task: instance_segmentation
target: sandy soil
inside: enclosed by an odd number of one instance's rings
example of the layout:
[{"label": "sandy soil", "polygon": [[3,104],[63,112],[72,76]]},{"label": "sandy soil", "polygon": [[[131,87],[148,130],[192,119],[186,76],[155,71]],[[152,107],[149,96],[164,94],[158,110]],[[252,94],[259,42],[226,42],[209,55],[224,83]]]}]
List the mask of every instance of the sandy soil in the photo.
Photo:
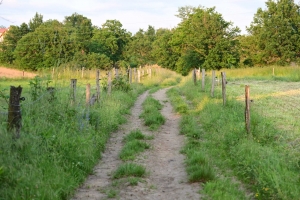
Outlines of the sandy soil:
[{"label": "sandy soil", "polygon": [[132,113],[128,118],[128,122],[121,127],[117,132],[113,133],[107,145],[107,147],[99,164],[94,169],[94,174],[88,177],[85,183],[78,190],[73,198],[74,200],[85,199],[108,199],[104,191],[109,188],[112,182],[111,174],[123,162],[117,157],[122,147],[122,140],[124,135],[135,129],[140,129],[145,135],[154,135],[154,140],[149,141],[153,147],[139,156],[135,161],[140,164],[145,166],[149,174],[136,186],[124,185],[119,191],[118,199],[169,200],[200,199],[201,197],[199,193],[200,187],[198,183],[192,184],[188,183],[184,165],[184,156],[178,152],[184,144],[184,137],[179,134],[179,123],[180,117],[174,113],[166,95],[167,89],[163,89],[151,95],[160,101],[164,106],[161,112],[166,118],[166,122],[158,131],[154,132],[149,131],[147,127],[144,126],[142,120],[138,118],[142,110],[142,103],[149,94],[146,92],[139,97],[132,109]]},{"label": "sandy soil", "polygon": [[1,77],[12,78],[22,78],[20,77],[32,78],[36,76],[36,74],[32,73],[31,73],[24,71],[24,75],[23,76],[23,71],[9,68],[1,67],[0,68],[0,79]]}]

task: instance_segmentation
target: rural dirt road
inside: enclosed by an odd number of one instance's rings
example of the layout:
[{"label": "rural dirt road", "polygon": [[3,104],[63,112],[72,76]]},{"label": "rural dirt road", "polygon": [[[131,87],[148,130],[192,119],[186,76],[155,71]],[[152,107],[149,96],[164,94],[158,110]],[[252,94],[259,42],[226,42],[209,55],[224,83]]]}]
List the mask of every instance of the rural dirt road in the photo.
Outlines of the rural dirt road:
[{"label": "rural dirt road", "polygon": [[143,120],[138,118],[142,110],[142,103],[150,93],[146,92],[140,95],[132,109],[131,114],[128,118],[128,122],[120,127],[119,131],[112,134],[107,144],[107,147],[103,154],[102,158],[98,165],[94,168],[94,173],[88,177],[86,181],[77,191],[73,199],[76,200],[84,200],[89,199],[93,200],[100,199],[108,199],[106,192],[112,187],[112,177],[110,176],[122,162],[119,158],[118,155],[123,145],[122,141],[123,137],[131,131],[137,129],[141,130],[144,135],[153,135],[155,139],[148,141],[152,147],[141,154],[134,162],[143,165],[149,173],[137,186],[131,186],[127,184],[118,187],[118,195],[113,199],[121,199],[130,200],[134,199],[149,200],[183,200],[185,199],[194,200],[202,198],[199,193],[200,187],[199,183],[192,184],[188,183],[184,165],[184,156],[178,152],[184,144],[184,136],[179,135],[179,124],[180,116],[174,113],[171,105],[166,95],[167,89],[162,89],[151,95],[156,99],[160,101],[164,106],[161,112],[166,118],[165,124],[159,129],[153,132],[143,125]]}]

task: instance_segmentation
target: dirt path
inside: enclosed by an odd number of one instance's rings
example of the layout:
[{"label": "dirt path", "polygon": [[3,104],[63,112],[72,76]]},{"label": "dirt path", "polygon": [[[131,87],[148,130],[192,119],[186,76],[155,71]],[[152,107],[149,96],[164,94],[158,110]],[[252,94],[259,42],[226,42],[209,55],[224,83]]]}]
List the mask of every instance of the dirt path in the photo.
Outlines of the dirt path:
[{"label": "dirt path", "polygon": [[1,67],[0,68],[0,79],[1,77],[12,78],[19,78],[23,77],[32,78],[36,76],[36,74],[28,72],[25,72],[24,70],[24,74],[23,76],[23,71],[9,68]]},{"label": "dirt path", "polygon": [[106,199],[107,195],[102,190],[110,186],[112,182],[110,175],[122,162],[117,156],[122,147],[122,140],[124,135],[135,129],[140,129],[145,135],[154,135],[154,140],[150,141],[152,148],[139,156],[135,162],[145,166],[149,174],[145,179],[136,186],[125,186],[120,189],[117,199],[168,200],[200,199],[199,192],[200,188],[199,184],[191,184],[187,182],[187,176],[184,165],[184,156],[178,152],[184,144],[184,137],[179,134],[179,124],[180,116],[173,113],[171,105],[166,95],[167,89],[162,89],[152,95],[155,99],[160,101],[164,106],[161,112],[166,117],[166,122],[158,131],[154,132],[148,131],[148,128],[144,126],[142,120],[138,118],[142,110],[142,104],[149,92],[144,93],[140,96],[132,109],[132,114],[129,118],[127,123],[121,127],[119,131],[113,134],[108,143],[107,148],[104,153],[101,162],[94,168],[94,175],[89,176],[86,182],[78,191],[73,200],[84,199]]}]

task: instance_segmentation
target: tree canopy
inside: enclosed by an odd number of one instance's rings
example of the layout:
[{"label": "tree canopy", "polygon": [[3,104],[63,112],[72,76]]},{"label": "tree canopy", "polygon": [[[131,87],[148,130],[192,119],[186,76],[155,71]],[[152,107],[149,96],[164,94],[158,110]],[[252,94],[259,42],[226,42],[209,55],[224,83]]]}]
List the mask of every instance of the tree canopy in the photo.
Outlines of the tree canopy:
[{"label": "tree canopy", "polygon": [[0,62],[16,65],[26,69],[37,70],[43,68],[58,67],[63,64],[67,64],[76,67],[109,69],[113,67],[132,67],[155,64],[178,72],[184,75],[188,74],[193,68],[217,69],[245,66],[262,66],[272,64],[286,65],[292,62],[299,62],[300,53],[300,7],[292,0],[267,0],[265,9],[259,8],[247,30],[248,35],[240,35],[240,30],[229,21],[225,20],[221,14],[217,12],[215,7],[207,8],[200,6],[196,7],[190,6],[180,7],[176,16],[182,20],[177,26],[171,29],[163,28],[156,29],[149,25],[147,30],[141,29],[133,34],[126,30],[119,20],[108,20],[99,27],[93,25],[90,19],[77,13],[65,17],[64,21],[50,20],[44,22],[41,14],[36,13],[29,23],[23,23],[19,26],[11,26],[0,45]]}]

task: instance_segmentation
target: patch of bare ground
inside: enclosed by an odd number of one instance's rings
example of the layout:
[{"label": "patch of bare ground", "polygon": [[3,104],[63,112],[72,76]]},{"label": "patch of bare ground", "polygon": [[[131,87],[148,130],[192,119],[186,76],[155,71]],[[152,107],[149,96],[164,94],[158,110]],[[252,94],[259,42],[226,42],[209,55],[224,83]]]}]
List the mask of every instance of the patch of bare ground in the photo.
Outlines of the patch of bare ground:
[{"label": "patch of bare ground", "polygon": [[112,181],[111,175],[122,162],[119,158],[118,155],[122,147],[122,138],[131,131],[137,129],[141,130],[146,135],[154,135],[154,139],[148,142],[152,145],[151,149],[146,151],[139,156],[134,162],[145,166],[149,174],[136,186],[130,186],[126,184],[118,188],[118,194],[115,199],[171,200],[198,199],[202,198],[199,192],[200,188],[199,183],[188,183],[184,163],[184,155],[178,153],[184,144],[184,136],[179,135],[179,124],[180,116],[174,113],[171,105],[166,95],[167,89],[162,89],[151,95],[156,99],[160,101],[164,106],[161,112],[165,116],[166,120],[165,124],[157,131],[153,132],[149,131],[148,127],[144,126],[142,121],[139,117],[142,110],[142,104],[149,92],[144,93],[140,96],[132,109],[132,113],[128,118],[128,122],[121,127],[117,132],[113,133],[107,145],[107,147],[99,164],[95,167],[93,175],[89,176],[85,183],[78,190],[73,199],[75,200],[82,199],[108,199],[104,191],[111,187]]},{"label": "patch of bare ground", "polygon": [[15,69],[8,68],[4,67],[0,67],[0,79],[1,77],[12,78],[20,78],[24,77],[29,78],[33,78],[37,75],[36,74],[28,72]]}]

